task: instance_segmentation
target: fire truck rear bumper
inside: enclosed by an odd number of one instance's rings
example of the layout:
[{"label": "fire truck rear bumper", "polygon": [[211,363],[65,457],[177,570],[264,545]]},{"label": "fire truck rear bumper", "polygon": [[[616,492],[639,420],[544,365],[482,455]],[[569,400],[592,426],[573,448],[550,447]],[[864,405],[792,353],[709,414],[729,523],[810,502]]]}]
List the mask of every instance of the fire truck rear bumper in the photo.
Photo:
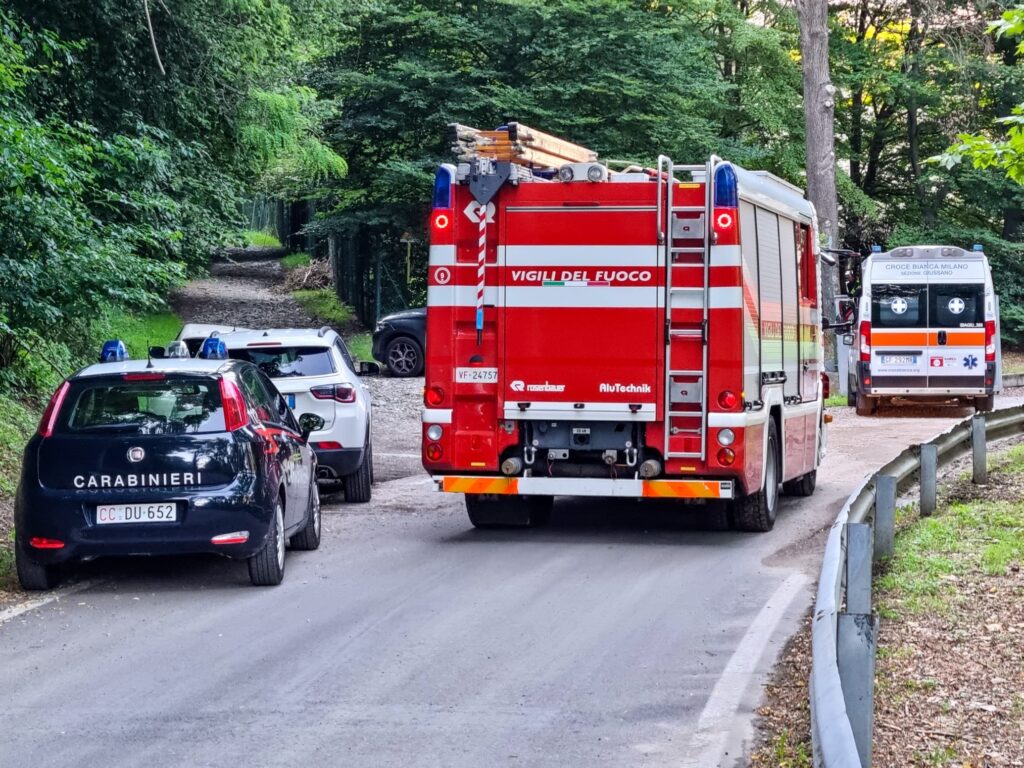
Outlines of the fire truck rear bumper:
[{"label": "fire truck rear bumper", "polygon": [[438,490],[443,492],[472,494],[609,497],[705,499],[730,499],[734,497],[735,483],[730,480],[681,479],[668,480],[528,477],[478,476],[446,476],[433,478]]}]

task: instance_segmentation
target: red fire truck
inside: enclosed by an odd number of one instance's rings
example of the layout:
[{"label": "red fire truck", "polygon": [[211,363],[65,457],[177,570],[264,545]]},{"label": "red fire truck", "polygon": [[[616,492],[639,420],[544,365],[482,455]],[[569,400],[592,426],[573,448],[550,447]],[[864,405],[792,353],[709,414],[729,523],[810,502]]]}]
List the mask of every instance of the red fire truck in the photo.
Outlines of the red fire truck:
[{"label": "red fire truck", "polygon": [[824,447],[821,310],[815,212],[800,189],[766,172],[746,170],[713,156],[702,165],[677,165],[663,155],[654,169],[631,166],[614,173],[589,150],[514,122],[490,132],[450,125],[459,164],[444,164],[437,173],[431,217],[422,460],[440,491],[464,494],[473,525],[536,525],[547,520],[554,496],[669,498],[701,503],[723,500],[737,529],[767,531],[774,525],[780,491],[811,495]]}]

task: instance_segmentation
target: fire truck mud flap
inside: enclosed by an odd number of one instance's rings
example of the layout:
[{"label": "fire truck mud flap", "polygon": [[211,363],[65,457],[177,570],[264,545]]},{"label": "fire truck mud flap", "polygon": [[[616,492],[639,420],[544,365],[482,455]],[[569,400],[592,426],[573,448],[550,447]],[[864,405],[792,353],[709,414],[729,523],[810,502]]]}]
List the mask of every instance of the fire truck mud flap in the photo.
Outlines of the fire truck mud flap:
[{"label": "fire truck mud flap", "polygon": [[439,491],[452,493],[521,496],[568,496],[700,499],[733,499],[736,485],[730,480],[684,479],[646,480],[638,479],[521,477],[517,478],[486,476],[447,476],[434,479]]}]

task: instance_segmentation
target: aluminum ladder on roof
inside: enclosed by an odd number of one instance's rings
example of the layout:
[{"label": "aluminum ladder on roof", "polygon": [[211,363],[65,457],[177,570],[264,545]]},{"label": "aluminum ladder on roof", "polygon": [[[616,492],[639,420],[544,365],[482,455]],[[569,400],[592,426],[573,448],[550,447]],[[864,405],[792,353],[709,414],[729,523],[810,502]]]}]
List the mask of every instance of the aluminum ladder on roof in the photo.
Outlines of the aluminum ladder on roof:
[{"label": "aluminum ladder on roof", "polygon": [[[707,398],[709,301],[712,189],[713,174],[719,158],[711,156],[705,165],[675,165],[669,157],[660,155],[657,167],[658,179],[657,212],[658,242],[664,259],[665,273],[665,360],[664,403],[665,423],[663,459],[686,458],[706,460],[708,402]],[[696,179],[703,173],[704,188],[704,206],[675,205],[676,172],[688,173]],[[673,286],[673,267],[677,257],[684,254],[700,254],[700,263],[691,265],[700,270],[701,278],[697,286]],[[700,341],[701,369],[683,368],[673,361],[673,338]],[[684,297],[697,298],[701,312],[701,322],[673,322],[673,298]],[[671,451],[670,446],[672,436],[687,434],[699,436],[699,451]],[[701,236],[683,238],[676,235],[677,223],[691,221],[700,226]],[[685,379],[696,391],[696,402],[692,393],[683,404],[680,386],[673,388],[675,378]],[[700,245],[676,246],[673,241],[681,239],[700,240]],[[673,416],[686,421],[686,427],[672,426]]]}]

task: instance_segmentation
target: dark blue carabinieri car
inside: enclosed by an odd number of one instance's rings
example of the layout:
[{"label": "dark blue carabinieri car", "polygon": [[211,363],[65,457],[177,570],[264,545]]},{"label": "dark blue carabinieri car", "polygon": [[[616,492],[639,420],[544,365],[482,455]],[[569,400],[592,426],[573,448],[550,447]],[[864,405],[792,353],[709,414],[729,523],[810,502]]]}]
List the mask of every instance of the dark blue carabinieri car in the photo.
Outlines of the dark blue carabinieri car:
[{"label": "dark blue carabinieri car", "polygon": [[[286,547],[309,550],[319,547],[321,519],[316,479],[316,458],[305,439],[319,417],[306,415],[297,420],[270,380],[250,363],[226,359],[223,343],[212,340],[206,359],[121,360],[89,366],[67,379],[53,395],[36,435],[27,444],[15,506],[17,573],[24,589],[47,589],[56,585],[60,564],[97,556],[214,553],[247,560],[253,584],[276,585],[283,579]],[[106,357],[124,358],[123,350]]]}]

